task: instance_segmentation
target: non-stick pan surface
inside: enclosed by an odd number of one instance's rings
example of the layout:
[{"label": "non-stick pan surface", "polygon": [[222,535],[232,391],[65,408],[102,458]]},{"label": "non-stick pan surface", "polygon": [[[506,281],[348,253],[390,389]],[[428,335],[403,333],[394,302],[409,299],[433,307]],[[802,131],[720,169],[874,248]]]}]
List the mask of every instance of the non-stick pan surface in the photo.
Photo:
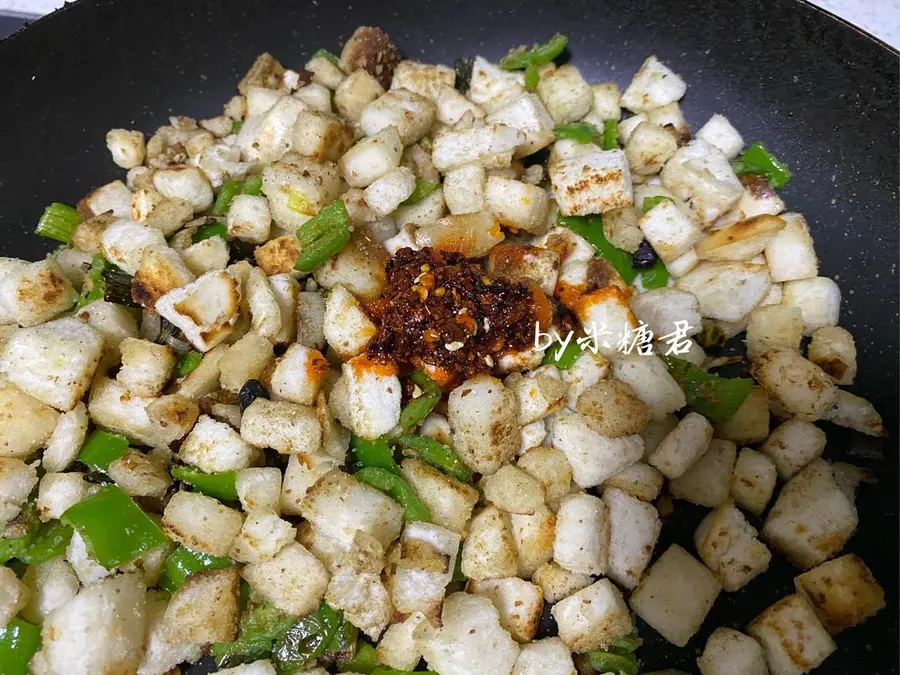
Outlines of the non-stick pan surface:
[{"label": "non-stick pan surface", "polygon": [[[215,116],[259,51],[271,51],[288,66],[299,67],[318,46],[334,50],[360,23],[384,27],[409,57],[446,63],[477,53],[496,60],[512,45],[544,39],[557,30],[569,35],[571,58],[590,81],[616,80],[624,86],[646,56],[654,53],[686,78],[690,88],[681,105],[694,129],[715,112],[725,113],[748,141],[761,139],[789,164],[795,176],[783,193],[788,206],[808,217],[821,259],[821,273],[837,279],[844,293],[841,323],[854,333],[859,351],[859,376],[852,390],[871,399],[884,416],[891,438],[880,441],[827,426],[827,457],[873,468],[879,482],[859,490],[860,528],[847,547],[862,556],[887,591],[888,607],[866,624],[837,637],[839,649],[817,673],[897,673],[898,518],[897,425],[898,393],[898,123],[898,54],[830,16],[800,2],[688,0],[612,2],[581,0],[389,0],[236,1],[182,0],[80,0],[0,44],[0,254],[35,257],[53,248],[30,234],[44,206],[53,200],[73,203],[91,188],[120,176],[104,145],[104,132],[113,127],[135,127],[151,133],[172,114]],[[645,671],[668,667],[696,671],[694,657],[715,625],[742,627],[769,604],[792,591],[796,570],[776,555],[771,570],[738,593],[721,595],[700,632],[685,649],[674,649],[643,624]],[[691,550],[690,536],[703,511],[677,502],[656,551],[661,552],[675,539]]]}]

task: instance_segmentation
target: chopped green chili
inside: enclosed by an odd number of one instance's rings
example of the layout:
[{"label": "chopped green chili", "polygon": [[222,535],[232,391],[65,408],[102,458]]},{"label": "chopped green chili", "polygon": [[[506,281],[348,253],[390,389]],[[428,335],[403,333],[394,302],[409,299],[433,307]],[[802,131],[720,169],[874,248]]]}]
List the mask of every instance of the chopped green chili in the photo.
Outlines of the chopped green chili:
[{"label": "chopped green chili", "polygon": [[219,237],[223,239],[227,239],[227,225],[223,222],[214,222],[199,226],[192,236],[192,243],[197,243],[215,237]]},{"label": "chopped green chili", "polygon": [[472,472],[459,458],[451,448],[430,437],[408,434],[398,437],[398,445],[410,455],[465,483],[471,483],[473,476]]},{"label": "chopped green chili", "polygon": [[601,146],[603,150],[611,150],[618,149],[617,126],[617,120],[613,119],[609,119],[604,121]]},{"label": "chopped green chili", "polygon": [[103,273],[109,265],[105,258],[101,254],[97,254],[93,256],[91,264],[86,273],[86,277],[82,289],[80,296],[75,306],[76,311],[95,301],[104,299],[105,295],[105,283],[103,277]]},{"label": "chopped green chili", "polygon": [[592,651],[587,654],[589,664],[597,673],[602,674],[610,673],[616,675],[637,675],[638,671],[638,664],[634,654],[620,654],[607,651]]},{"label": "chopped green chili", "polygon": [[72,536],[72,529],[58,520],[54,520],[41,526],[25,550],[18,554],[16,558],[29,565],[38,565],[56,558],[64,553]]},{"label": "chopped green chili", "polygon": [[92,556],[103,566],[110,569],[129,563],[150,550],[166,544],[169,539],[159,526],[118,486],[110,484],[103,487],[94,494],[73,505],[62,514],[61,521],[79,532]]},{"label": "chopped green chili", "polygon": [[72,232],[83,221],[76,209],[65,204],[54,202],[45,209],[34,232],[40,236],[52,239],[68,244],[72,244]]},{"label": "chopped green chili", "polygon": [[408,521],[431,521],[431,515],[429,511],[416,494],[412,487],[403,479],[395,473],[379,467],[367,467],[362,469],[355,474],[358,480],[386,493],[398,502],[404,509],[404,519]]},{"label": "chopped green chili", "polygon": [[659,204],[664,201],[673,201],[671,198],[665,195],[655,195],[655,196],[644,197],[641,207],[643,213],[646,213]]},{"label": "chopped green chili", "polygon": [[557,139],[570,139],[582,144],[601,142],[603,141],[603,134],[597,128],[590,124],[585,122],[575,122],[554,128],[553,131]]},{"label": "chopped green chili", "polygon": [[368,440],[354,435],[351,436],[350,449],[351,454],[349,464],[350,470],[354,472],[367,467],[374,467],[383,469],[399,475],[400,470],[394,458],[392,450],[386,438],[382,437],[372,440]]},{"label": "chopped green chili", "polygon": [[331,637],[321,655],[321,659],[328,662],[335,662],[344,660],[350,657],[354,654],[355,647],[357,640],[357,629],[350,622],[343,619],[336,630]]},{"label": "chopped green chili", "polygon": [[193,487],[199,492],[223,501],[236,501],[238,497],[236,486],[236,471],[225,471],[213,473],[206,473],[194,467],[186,466],[176,466],[171,469],[171,473],[174,478]]},{"label": "chopped green chili", "polygon": [[666,286],[668,279],[668,273],[664,265],[660,261],[652,267],[642,271],[637,269],[633,265],[633,259],[631,254],[612,245],[604,234],[602,216],[586,216],[560,217],[558,221],[560,225],[573,231],[588,241],[593,247],[597,253],[613,266],[627,284],[633,283],[636,277],[641,273],[642,283],[647,288],[656,288]]},{"label": "chopped green chili", "polygon": [[41,628],[17,618],[11,618],[4,628],[0,628],[0,671],[4,675],[27,675],[31,672],[29,666],[30,661],[41,645]]},{"label": "chopped green chili", "polygon": [[563,370],[567,370],[577,359],[584,351],[582,347],[577,342],[575,337],[573,336],[564,348],[561,343],[557,341],[545,350],[541,365],[554,365]]},{"label": "chopped green chili", "polygon": [[210,651],[219,668],[233,667],[245,663],[249,663],[270,656],[275,642],[296,623],[296,619],[268,603],[255,593],[251,591],[241,618],[237,639],[228,643],[218,643],[211,646]]},{"label": "chopped green chili", "polygon": [[411,400],[402,410],[399,422],[399,427],[404,430],[410,429],[418,424],[428,416],[441,399],[441,391],[437,384],[421,371],[416,370],[411,374],[410,379],[422,392],[420,396]]},{"label": "chopped green chili", "polygon": [[576,217],[563,217],[559,218],[559,224],[575,232],[588,241],[599,255],[608,261],[617,271],[627,284],[631,284],[636,277],[638,272],[632,265],[631,254],[617,248],[610,243],[603,232],[603,222],[601,216]]},{"label": "chopped green chili", "polygon": [[129,444],[128,439],[123,436],[98,429],[91,433],[82,447],[77,459],[93,471],[106,472],[112,462],[122,457],[128,452]]},{"label": "chopped green chili", "polygon": [[638,635],[636,631],[633,631],[632,633],[618,638],[614,641],[609,651],[619,654],[629,654],[634,652],[643,644],[643,640]]},{"label": "chopped green chili", "polygon": [[413,205],[422,201],[437,189],[440,185],[440,181],[425,180],[417,179],[414,190],[411,194],[402,204],[405,205]]},{"label": "chopped green chili", "polygon": [[258,174],[248,175],[243,183],[242,190],[242,194],[245,194],[254,196],[258,196],[262,194],[262,176]]},{"label": "chopped green chili", "polygon": [[276,640],[271,653],[278,673],[299,673],[311,666],[325,651],[342,622],[342,614],[322,601],[317,611],[302,618]]},{"label": "chopped green chili", "polygon": [[200,365],[204,355],[194,350],[190,350],[179,357],[176,372],[178,378],[182,378],[186,376]]},{"label": "chopped green chili", "polygon": [[662,288],[668,286],[669,274],[667,268],[660,258],[658,258],[651,267],[640,271],[641,283],[645,289]]},{"label": "chopped green chili", "polygon": [[294,267],[301,272],[310,272],[326,260],[340,251],[350,239],[349,224],[349,215],[345,206],[341,200],[336,200],[321,210],[318,214],[298,228],[297,234],[301,247],[301,252]]},{"label": "chopped green chili", "polygon": [[662,356],[670,373],[684,391],[688,405],[714,423],[723,423],[730,420],[749,394],[753,385],[753,380],[748,378],[724,378],[711,373],[685,360],[671,356]]},{"label": "chopped green chili", "polygon": [[378,666],[378,664],[375,647],[367,642],[360,640],[357,643],[354,655],[350,660],[338,660],[336,664],[338,672],[347,672],[360,673],[364,675],[370,675]]},{"label": "chopped green chili", "polygon": [[[229,178],[224,181],[219,190],[214,203],[210,212],[211,216],[224,216],[227,212],[234,197],[241,193],[242,186],[242,182],[234,179]],[[195,233],[195,244],[198,240]]]},{"label": "chopped green chili", "polygon": [[34,504],[29,502],[22,509],[20,514],[3,528],[3,535],[0,539],[0,565],[22,554],[32,542],[40,527],[40,522],[37,516]]},{"label": "chopped green chili", "polygon": [[792,175],[790,169],[767,150],[761,142],[755,142],[744,151],[739,158],[732,161],[732,168],[738,176],[753,174],[763,175],[770,181],[775,188],[782,188],[790,179]]},{"label": "chopped green chili", "polygon": [[321,57],[326,59],[331,62],[335,66],[340,68],[339,63],[338,57],[329,51],[324,49],[320,48],[312,55],[310,60]]},{"label": "chopped green chili", "polygon": [[715,322],[708,320],[704,320],[701,324],[701,331],[692,338],[704,349],[709,349],[722,347],[728,340],[723,330]]},{"label": "chopped green chili", "polygon": [[500,67],[505,70],[514,70],[525,69],[529,66],[536,66],[551,62],[563,53],[568,41],[565,35],[557,33],[546,43],[539,45],[535,44],[531,49],[521,46],[513,49],[504,57],[499,62]]},{"label": "chopped green chili", "polygon": [[172,593],[182,586],[186,579],[193,574],[207,570],[218,570],[227,568],[235,565],[231,559],[194,551],[184,546],[180,546],[172,552],[166,560],[163,573],[158,584],[160,588],[168,593]]}]

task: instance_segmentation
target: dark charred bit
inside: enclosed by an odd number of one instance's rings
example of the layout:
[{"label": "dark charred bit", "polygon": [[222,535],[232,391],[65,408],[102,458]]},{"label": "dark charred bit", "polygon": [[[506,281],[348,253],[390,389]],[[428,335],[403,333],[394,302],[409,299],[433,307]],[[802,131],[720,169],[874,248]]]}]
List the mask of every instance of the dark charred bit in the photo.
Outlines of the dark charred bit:
[{"label": "dark charred bit", "polygon": [[268,399],[269,395],[267,391],[260,382],[259,380],[252,379],[245,382],[238,393],[238,399],[242,414],[257,398],[263,398]]},{"label": "dark charred bit", "polygon": [[652,267],[656,262],[658,257],[655,251],[645,239],[639,246],[632,256],[632,264],[635,269],[646,269]]},{"label": "dark charred bit", "polygon": [[402,59],[399,51],[387,33],[376,27],[360,26],[353,34],[344,45],[339,61],[341,69],[348,74],[360,69],[364,69],[377,80],[386,90],[390,87],[394,69]]},{"label": "dark charred bit", "polygon": [[465,95],[469,89],[474,65],[474,57],[458,58],[454,61],[455,81],[454,85],[457,90]]},{"label": "dark charred bit", "polygon": [[255,252],[256,246],[238,239],[233,238],[228,240],[229,254],[229,264],[233,264],[240,261],[245,260],[253,262],[255,258]]},{"label": "dark charred bit", "polygon": [[424,369],[444,383],[465,379],[478,373],[491,371],[503,353],[525,349],[533,345],[535,324],[540,315],[534,289],[524,284],[491,279],[480,264],[457,253],[441,252],[428,248],[416,251],[404,247],[386,265],[386,287],[381,298],[369,307],[371,315],[381,328],[378,338],[370,345],[368,353],[371,358],[390,358],[396,363]]},{"label": "dark charred bit", "polygon": [[777,193],[765,176],[756,174],[749,174],[739,178],[742,185],[755,197],[759,199],[770,198]]},{"label": "dark charred bit", "polygon": [[312,82],[314,77],[314,73],[305,69],[301,69],[295,72],[299,75],[297,88],[302,87],[309,85]]}]

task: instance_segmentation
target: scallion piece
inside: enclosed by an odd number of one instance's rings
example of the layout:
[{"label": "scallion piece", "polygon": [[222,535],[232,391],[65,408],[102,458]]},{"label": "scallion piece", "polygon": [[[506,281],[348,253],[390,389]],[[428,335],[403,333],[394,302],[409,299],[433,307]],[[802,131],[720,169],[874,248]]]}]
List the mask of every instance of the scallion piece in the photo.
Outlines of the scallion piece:
[{"label": "scallion piece", "polygon": [[304,272],[309,272],[337,253],[346,245],[350,238],[349,223],[349,215],[345,206],[341,200],[336,200],[324,208],[314,217],[299,227],[297,231],[297,236],[301,246],[301,252],[295,264],[295,269]]},{"label": "scallion piece", "polygon": [[234,134],[238,134],[240,131],[244,123],[244,120],[233,120],[232,124],[231,133]]},{"label": "scallion piece", "polygon": [[73,230],[83,221],[76,209],[65,204],[54,202],[45,209],[34,232],[43,237],[50,238],[71,245]]},{"label": "scallion piece", "polygon": [[539,83],[540,76],[537,65],[530,64],[525,68],[524,81],[525,89],[529,91],[536,91]]},{"label": "scallion piece", "polygon": [[472,471],[465,465],[451,448],[430,437],[407,434],[399,437],[397,442],[406,453],[432,466],[464,483],[471,483],[473,476]]},{"label": "scallion piece", "polygon": [[77,459],[92,470],[105,473],[112,462],[122,457],[128,452],[129,443],[126,437],[101,430],[95,430],[86,440]]},{"label": "scallion piece", "polygon": [[440,185],[440,181],[422,180],[416,180],[416,185],[411,195],[401,204],[406,205],[413,205],[420,202],[436,190]]},{"label": "scallion piece", "polygon": [[604,121],[602,137],[602,146],[603,150],[613,150],[618,148],[617,127],[617,121],[614,119],[609,119]]},{"label": "scallion piece", "polygon": [[226,179],[220,188],[215,201],[210,212],[211,216],[222,216],[226,214],[234,197],[241,193],[242,182],[234,179]]},{"label": "scallion piece", "polygon": [[214,237],[220,237],[227,240],[227,225],[223,222],[215,222],[199,227],[192,237],[192,243],[196,243]]},{"label": "scallion piece", "polygon": [[327,50],[320,48],[312,55],[310,60],[317,58],[324,58],[331,62],[336,67],[340,68],[339,64],[339,60],[337,56]]},{"label": "scallion piece", "polygon": [[412,487],[400,476],[388,470],[377,467],[366,467],[357,472],[355,476],[359,481],[367,484],[389,495],[404,508],[404,520],[409,521],[431,521],[431,516],[430,512],[417,495]]},{"label": "scallion piece", "polygon": [[78,531],[85,542],[89,552],[104,568],[113,569],[131,562],[150,550],[166,544],[169,540],[160,527],[119,487],[109,483],[95,493],[70,507],[62,514],[60,521]]},{"label": "scallion piece", "polygon": [[132,289],[133,277],[117,267],[108,263],[101,273],[103,284],[103,299],[110,303],[137,308],[141,306],[138,303],[134,302],[131,291]]},{"label": "scallion piece", "polygon": [[772,184],[776,188],[782,188],[790,179],[792,175],[790,169],[767,150],[761,142],[754,142],[741,154],[740,158],[732,161],[732,168],[738,176],[753,174],[764,175]]},{"label": "scallion piece", "polygon": [[591,143],[602,142],[604,138],[603,134],[592,125],[585,122],[576,122],[556,127],[553,131],[557,139],[570,139],[582,144]]},{"label": "scallion piece", "polygon": [[470,57],[465,59],[461,58],[457,58],[454,62],[455,79],[454,83],[454,87],[459,91],[465,95],[470,87],[474,61],[474,58]]},{"label": "scallion piece", "polygon": [[566,48],[568,41],[565,35],[557,33],[546,43],[539,45],[534,45],[530,50],[523,46],[513,49],[504,57],[499,62],[500,67],[505,70],[516,70],[525,69],[531,66],[538,66],[552,61],[560,55]]},{"label": "scallion piece", "polygon": [[254,174],[249,176],[244,180],[241,193],[249,195],[258,196],[262,194],[262,176],[258,174]]},{"label": "scallion piece", "polygon": [[199,492],[224,501],[236,501],[238,497],[236,486],[236,471],[224,471],[212,473],[206,473],[194,467],[182,466],[176,466],[171,469],[171,473],[174,478],[193,487]]},{"label": "scallion piece", "polygon": [[203,355],[195,350],[191,350],[180,356],[177,366],[177,377],[182,378],[186,376],[200,365],[203,359]]},{"label": "scallion piece", "polygon": [[91,264],[87,271],[81,294],[75,306],[76,311],[95,301],[104,299],[105,295],[105,282],[103,278],[103,272],[108,268],[109,264],[101,254],[97,254],[93,256]]}]

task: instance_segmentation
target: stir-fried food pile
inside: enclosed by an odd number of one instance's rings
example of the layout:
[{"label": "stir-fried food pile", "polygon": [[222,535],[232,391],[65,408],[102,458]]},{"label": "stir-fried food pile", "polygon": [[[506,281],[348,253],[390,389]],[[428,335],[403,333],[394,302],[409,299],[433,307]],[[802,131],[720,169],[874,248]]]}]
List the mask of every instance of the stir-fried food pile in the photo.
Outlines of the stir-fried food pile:
[{"label": "stir-fried food pile", "polygon": [[[680,648],[695,639],[702,675],[796,675],[816,668],[836,649],[832,636],[867,619],[884,605],[883,592],[861,559],[845,550],[858,523],[854,494],[866,471],[824,458],[824,421],[877,437],[886,433],[872,404],[844,389],[857,375],[855,340],[839,323],[840,289],[819,271],[809,225],[778,196],[791,173],[763,144],[746,142],[718,113],[693,133],[678,106],[687,84],[651,55],[622,93],[615,83],[589,84],[574,64],[556,65],[567,39],[514,49],[496,65],[478,56],[450,67],[403,59],[387,34],[360,27],[338,57],[320,49],[299,71],[261,54],[217,117],[173,117],[147,140],[140,131],[113,129],[105,142],[125,177],[94,189],[73,207],[55,203],[45,211],[36,232],[63,245],[41,262],[0,258],[0,670],[5,675],[165,675],[207,656],[224,672],[260,675],[339,672],[397,675],[424,668],[441,675],[555,675],[638,672],[641,637],[653,631]],[[719,595],[754,585],[777,554],[797,566],[796,590],[736,629],[703,624]],[[656,547],[662,524],[678,517],[680,500],[709,509],[688,547]],[[722,351],[723,343],[742,334],[747,356]],[[741,362],[745,377],[724,377],[715,368]]]}]

